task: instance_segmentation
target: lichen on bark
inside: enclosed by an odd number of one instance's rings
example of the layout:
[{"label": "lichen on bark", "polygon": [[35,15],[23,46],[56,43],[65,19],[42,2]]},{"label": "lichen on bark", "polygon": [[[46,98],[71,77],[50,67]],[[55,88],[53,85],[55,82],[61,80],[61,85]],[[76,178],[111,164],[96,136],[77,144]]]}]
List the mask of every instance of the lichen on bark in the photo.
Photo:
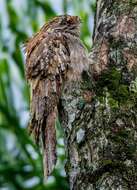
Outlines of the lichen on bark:
[{"label": "lichen on bark", "polygon": [[62,126],[64,126],[65,140],[67,156],[66,172],[68,175],[70,182],[70,189],[77,190],[133,190],[137,189],[137,112],[137,0],[98,0],[97,3],[96,23],[94,37],[94,45],[89,56],[91,65],[90,70],[90,75],[82,79],[82,81],[71,84],[64,92],[61,100],[62,112],[60,113]]}]

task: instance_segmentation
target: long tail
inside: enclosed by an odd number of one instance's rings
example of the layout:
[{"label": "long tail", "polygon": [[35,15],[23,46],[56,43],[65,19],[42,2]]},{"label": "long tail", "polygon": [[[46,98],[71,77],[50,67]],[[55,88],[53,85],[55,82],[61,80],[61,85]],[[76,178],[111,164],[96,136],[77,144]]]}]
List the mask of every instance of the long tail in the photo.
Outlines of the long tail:
[{"label": "long tail", "polygon": [[57,158],[56,153],[56,131],[55,126],[57,114],[57,112],[56,107],[53,112],[47,117],[46,127],[44,132],[45,136],[43,140],[43,142],[46,144],[43,144],[43,155],[44,153],[43,157],[44,173],[45,181],[49,175],[50,175],[53,170],[56,163]]},{"label": "long tail", "polygon": [[37,144],[41,144],[42,143],[44,171],[45,180],[50,175],[56,163],[56,131],[55,126],[57,115],[57,111],[58,97],[56,91],[54,91],[54,84],[56,84],[56,81],[47,79],[43,80],[34,81],[34,80],[30,83],[32,84],[31,88],[32,90],[31,101],[31,118],[29,127],[29,131],[33,134]]}]

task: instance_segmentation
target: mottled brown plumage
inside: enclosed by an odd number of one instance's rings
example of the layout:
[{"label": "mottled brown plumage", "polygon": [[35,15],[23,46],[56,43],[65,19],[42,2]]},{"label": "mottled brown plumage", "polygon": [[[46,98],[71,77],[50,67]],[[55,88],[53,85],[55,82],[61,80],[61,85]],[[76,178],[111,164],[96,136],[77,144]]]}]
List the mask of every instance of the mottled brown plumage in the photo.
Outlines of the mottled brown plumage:
[{"label": "mottled brown plumage", "polygon": [[80,41],[79,36],[79,29],[80,21],[79,17],[75,16],[66,15],[62,15],[55,18],[51,21],[44,25],[39,32],[26,43],[26,77],[29,82],[31,90],[31,115],[29,128],[30,132],[34,134],[35,139],[37,143],[42,144],[43,148],[45,177],[49,176],[53,169],[56,162],[56,139],[55,122],[57,117],[58,109],[58,105],[62,90],[65,86],[65,83],[71,81],[80,80],[83,70],[87,70],[88,66],[88,62],[85,50]]}]

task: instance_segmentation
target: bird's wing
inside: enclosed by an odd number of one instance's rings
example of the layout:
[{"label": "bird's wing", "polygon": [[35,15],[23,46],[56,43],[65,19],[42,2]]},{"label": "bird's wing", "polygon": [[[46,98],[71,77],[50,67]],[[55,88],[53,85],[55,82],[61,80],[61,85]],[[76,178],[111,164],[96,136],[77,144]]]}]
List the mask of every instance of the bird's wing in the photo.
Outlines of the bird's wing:
[{"label": "bird's wing", "polygon": [[[69,49],[63,36],[56,34],[48,34],[47,37],[38,42],[35,48],[32,44],[33,49],[28,51],[32,53],[27,54],[26,69],[26,76],[30,84],[31,92],[31,101],[30,99],[31,107],[31,117],[29,127],[30,132],[32,132],[37,142],[42,139],[43,148],[44,152],[44,163],[45,177],[50,175],[53,169],[56,162],[56,141],[55,122],[57,114],[57,107],[61,91],[62,84],[65,79],[66,74],[69,63],[70,62]],[[30,43],[34,43],[32,38]],[[31,48],[31,44],[27,44],[30,46]]]}]

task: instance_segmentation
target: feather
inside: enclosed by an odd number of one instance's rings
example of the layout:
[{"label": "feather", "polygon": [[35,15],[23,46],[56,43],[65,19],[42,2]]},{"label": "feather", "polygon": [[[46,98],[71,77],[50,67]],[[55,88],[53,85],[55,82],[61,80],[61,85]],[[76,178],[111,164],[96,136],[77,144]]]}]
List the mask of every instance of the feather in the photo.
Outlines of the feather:
[{"label": "feather", "polygon": [[[64,51],[65,47],[63,36],[59,36],[55,33],[54,35],[47,35],[47,37],[40,40],[38,38],[39,35],[37,35],[32,39],[28,42],[28,47],[26,47],[26,51],[30,46],[33,49],[28,51],[26,62],[26,76],[30,84],[31,90],[31,115],[29,127],[29,131],[33,134],[36,142],[38,145],[42,141],[43,162],[44,166],[44,172],[45,180],[50,175],[56,163],[57,158],[56,157],[56,135],[55,124],[57,116],[57,109],[61,92],[61,88],[64,75],[64,70],[68,70],[67,69],[68,62],[61,62],[65,60],[61,58],[62,52],[65,52],[64,57],[67,56],[67,60],[69,60],[68,50]],[[59,48],[58,43],[62,43],[62,48]],[[62,68],[61,70],[58,68]]]},{"label": "feather", "polygon": [[81,44],[79,37],[79,27],[80,21],[79,17],[75,16],[66,15],[57,17],[49,22],[50,23],[44,25],[38,33],[33,37],[28,40],[25,45],[26,57],[26,63],[25,67],[26,77],[30,85],[31,90],[30,115],[29,130],[34,136],[36,143],[40,145],[42,141],[43,162],[44,166],[44,170],[45,180],[51,174],[56,163],[56,135],[55,124],[58,113],[58,108],[59,100],[61,97],[61,93],[66,83],[76,80],[80,80],[83,70],[87,68],[88,61],[87,61],[84,47]]}]

